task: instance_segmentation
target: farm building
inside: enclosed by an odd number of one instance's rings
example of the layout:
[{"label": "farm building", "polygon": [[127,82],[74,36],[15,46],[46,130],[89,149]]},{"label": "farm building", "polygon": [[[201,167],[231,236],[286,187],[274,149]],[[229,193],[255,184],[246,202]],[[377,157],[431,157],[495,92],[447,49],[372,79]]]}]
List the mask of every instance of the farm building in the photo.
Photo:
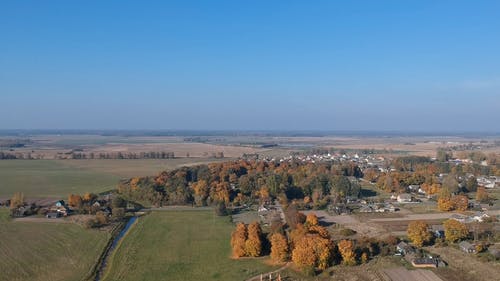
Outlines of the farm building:
[{"label": "farm building", "polygon": [[57,218],[61,217],[61,213],[57,212],[49,212],[46,214],[46,218]]},{"label": "farm building", "polygon": [[463,241],[459,243],[459,246],[461,250],[467,253],[476,253],[476,250],[475,245],[472,244],[466,241]]},{"label": "farm building", "polygon": [[438,262],[436,259],[432,258],[417,258],[413,260],[411,262],[414,267],[421,268],[430,268],[428,267],[434,268],[438,267]]},{"label": "farm building", "polygon": [[405,203],[412,202],[412,198],[411,194],[406,193],[402,193],[397,196],[397,202],[401,203]]}]

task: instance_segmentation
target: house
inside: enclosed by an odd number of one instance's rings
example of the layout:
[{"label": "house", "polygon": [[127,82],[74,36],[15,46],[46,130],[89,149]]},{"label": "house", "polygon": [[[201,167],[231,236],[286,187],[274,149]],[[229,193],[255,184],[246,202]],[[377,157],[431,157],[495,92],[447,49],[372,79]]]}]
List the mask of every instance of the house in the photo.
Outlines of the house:
[{"label": "house", "polygon": [[416,192],[420,189],[420,185],[409,185],[408,188],[409,191],[412,192]]},{"label": "house", "polygon": [[438,238],[444,238],[445,236],[444,226],[442,225],[432,225],[431,228],[432,233]]},{"label": "house", "polygon": [[415,258],[417,259],[413,259],[412,262],[411,262],[414,267],[421,268],[437,268],[438,266],[438,262],[436,259],[432,258]]},{"label": "house", "polygon": [[473,220],[478,222],[482,222],[486,219],[489,218],[489,215],[485,214],[487,213],[478,212],[473,216],[472,217]]},{"label": "house", "polygon": [[459,243],[459,246],[461,250],[467,253],[476,253],[476,250],[475,245],[472,244],[467,241],[463,241]]},{"label": "house", "polygon": [[46,218],[57,218],[61,217],[61,213],[59,212],[49,212],[46,214]]},{"label": "house", "polygon": [[398,243],[396,247],[396,250],[400,253],[404,255],[412,254],[416,252],[415,251],[414,248],[405,242],[401,241],[403,242]]},{"label": "house", "polygon": [[412,202],[412,198],[411,194],[405,193],[401,194],[400,193],[397,197],[397,202],[401,203],[405,203]]},{"label": "house", "polygon": [[56,201],[54,205],[56,207],[62,207],[66,206],[64,201],[62,200],[58,200],[60,201]]}]

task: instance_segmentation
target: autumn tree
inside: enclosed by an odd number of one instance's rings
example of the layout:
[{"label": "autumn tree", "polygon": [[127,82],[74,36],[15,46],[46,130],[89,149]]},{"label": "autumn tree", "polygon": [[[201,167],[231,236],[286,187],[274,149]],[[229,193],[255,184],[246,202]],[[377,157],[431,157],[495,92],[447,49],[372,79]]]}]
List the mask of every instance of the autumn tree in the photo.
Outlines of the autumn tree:
[{"label": "autumn tree", "polygon": [[248,227],[248,236],[246,241],[245,242],[245,247],[246,255],[250,256],[251,257],[257,257],[261,255],[262,249],[262,241],[261,237],[262,235],[262,231],[260,226],[258,222],[252,222]]},{"label": "autumn tree", "polygon": [[356,264],[354,246],[353,242],[350,240],[342,240],[337,244],[340,253],[342,257],[342,263],[346,265],[354,265]]},{"label": "autumn tree", "polygon": [[440,211],[451,211],[453,208],[453,203],[451,199],[451,193],[447,188],[443,187],[440,191],[438,200],[437,204]]},{"label": "autumn tree", "polygon": [[91,203],[95,201],[97,199],[97,195],[92,193],[87,192],[87,194],[86,192],[82,198],[83,201],[87,203]]},{"label": "autumn tree", "polygon": [[477,190],[476,196],[476,200],[479,202],[483,203],[488,201],[489,199],[488,193],[487,193],[485,188],[483,187],[479,187]]},{"label": "autumn tree", "polygon": [[468,200],[467,196],[463,195],[457,195],[452,197],[453,208],[456,210],[461,211],[466,211],[468,208]]},{"label": "autumn tree", "polygon": [[469,233],[469,232],[466,225],[456,220],[452,219],[449,219],[443,223],[445,233],[445,237],[447,241],[451,242],[455,242],[467,237]]},{"label": "autumn tree", "polygon": [[409,223],[407,231],[408,237],[413,243],[415,246],[420,247],[430,242],[432,238],[432,234],[429,232],[427,223],[426,223],[422,221],[414,221],[410,223]]},{"label": "autumn tree", "polygon": [[288,243],[286,238],[283,234],[279,233],[275,233],[270,237],[271,247],[271,253],[270,255],[272,259],[276,262],[283,262],[287,260],[288,258],[288,249],[289,251]]},{"label": "autumn tree", "polygon": [[318,225],[318,217],[313,213],[311,213],[306,216],[305,226],[308,227],[314,226]]},{"label": "autumn tree", "polygon": [[206,180],[200,180],[196,182],[192,185],[192,186],[194,193],[194,200],[197,206],[205,206],[206,204],[206,200],[209,195],[209,187]]},{"label": "autumn tree", "polygon": [[247,239],[247,228],[245,224],[243,223],[237,223],[236,228],[233,232],[231,236],[231,244],[233,256],[237,258],[245,256],[246,253],[245,242]]},{"label": "autumn tree", "polygon": [[315,268],[322,270],[326,269],[330,264],[332,249],[333,247],[330,239],[324,238],[316,234],[307,234],[297,241],[294,249],[292,252],[292,261],[300,268],[304,271],[308,273],[313,273]]},{"label": "autumn tree", "polygon": [[473,176],[472,176],[468,178],[467,179],[465,182],[465,188],[466,188],[468,192],[473,192],[477,191],[478,185],[477,179]]},{"label": "autumn tree", "polygon": [[25,203],[24,198],[24,194],[21,192],[17,192],[13,194],[13,196],[10,201],[10,207],[11,209],[15,209],[20,207],[24,205]]},{"label": "autumn tree", "polygon": [[81,208],[82,204],[82,197],[80,195],[74,194],[70,194],[68,197],[68,204],[73,207],[77,208]]},{"label": "autumn tree", "polygon": [[107,215],[103,212],[102,211],[98,211],[96,214],[95,218],[97,223],[99,226],[106,225],[108,223],[108,219]]}]

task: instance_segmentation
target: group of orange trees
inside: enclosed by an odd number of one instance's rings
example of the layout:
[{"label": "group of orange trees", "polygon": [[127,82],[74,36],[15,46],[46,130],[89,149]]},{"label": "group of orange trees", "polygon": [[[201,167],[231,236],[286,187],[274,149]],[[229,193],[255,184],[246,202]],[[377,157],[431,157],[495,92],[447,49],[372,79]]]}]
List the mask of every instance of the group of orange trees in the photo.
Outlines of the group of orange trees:
[{"label": "group of orange trees", "polygon": [[272,161],[257,161],[239,160],[176,169],[162,172],[157,177],[137,177],[121,182],[118,187],[118,192],[128,199],[139,202],[144,202],[153,205],[193,204],[199,206],[212,205],[222,202],[236,206],[252,202],[259,199],[266,200],[278,198],[294,199],[308,197],[316,205],[326,205],[328,198],[333,194],[341,196],[359,196],[360,186],[347,177],[362,177],[361,169],[353,163],[306,163],[299,161],[284,162]]},{"label": "group of orange trees", "polygon": [[[409,238],[415,246],[420,247],[431,244],[433,239],[433,234],[429,230],[428,224],[423,221],[414,221],[409,224],[407,232]],[[449,219],[443,223],[444,229],[444,234],[446,241],[453,243],[461,240],[468,237],[469,233],[468,229],[466,225],[458,221],[453,219]]]},{"label": "group of orange trees", "polygon": [[267,236],[263,235],[259,223],[255,222],[248,225],[238,223],[231,237],[232,254],[235,258],[246,257],[255,257],[269,254],[272,260],[278,263],[290,261],[300,270],[307,274],[313,274],[336,264],[353,265],[360,263],[365,263],[372,257],[379,254],[388,254],[397,242],[394,237],[381,241],[366,238],[358,241],[348,240],[333,241],[326,228],[318,224],[318,218],[313,214],[309,214],[306,218],[302,213],[297,212],[297,223],[285,230],[282,226],[278,227],[271,227],[271,231]]}]

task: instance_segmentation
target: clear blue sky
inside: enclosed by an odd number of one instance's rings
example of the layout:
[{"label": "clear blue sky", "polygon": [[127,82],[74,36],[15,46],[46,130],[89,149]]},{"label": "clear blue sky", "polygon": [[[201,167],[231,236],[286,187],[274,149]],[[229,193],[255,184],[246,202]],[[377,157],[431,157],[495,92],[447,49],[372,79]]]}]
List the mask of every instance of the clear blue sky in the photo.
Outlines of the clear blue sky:
[{"label": "clear blue sky", "polygon": [[65,1],[0,1],[0,129],[22,128],[27,129],[160,129],[321,130],[500,131],[500,1],[271,1]]}]

